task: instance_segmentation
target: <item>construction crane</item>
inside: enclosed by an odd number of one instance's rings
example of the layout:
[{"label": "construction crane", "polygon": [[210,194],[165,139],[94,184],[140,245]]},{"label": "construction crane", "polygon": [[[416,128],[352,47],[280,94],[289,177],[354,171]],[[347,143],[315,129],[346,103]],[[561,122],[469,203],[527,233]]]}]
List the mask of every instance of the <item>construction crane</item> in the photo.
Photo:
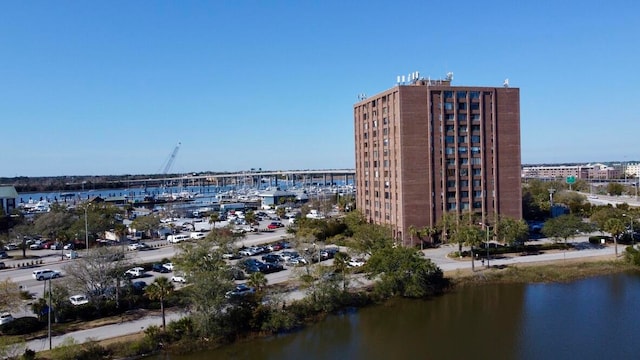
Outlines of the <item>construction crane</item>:
[{"label": "construction crane", "polygon": [[165,175],[169,172],[171,168],[181,145],[181,142],[178,142],[178,143],[175,147],[171,153],[169,157],[165,162],[161,174]]}]

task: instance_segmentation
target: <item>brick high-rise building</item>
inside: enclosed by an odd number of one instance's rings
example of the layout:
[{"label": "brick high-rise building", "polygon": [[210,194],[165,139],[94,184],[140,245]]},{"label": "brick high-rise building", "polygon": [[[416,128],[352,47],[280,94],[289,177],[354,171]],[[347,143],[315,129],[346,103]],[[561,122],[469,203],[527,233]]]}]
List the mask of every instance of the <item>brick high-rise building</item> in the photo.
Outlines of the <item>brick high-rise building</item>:
[{"label": "brick high-rise building", "polygon": [[470,212],[481,214],[483,223],[495,220],[497,215],[522,219],[519,88],[489,87],[451,86],[451,76],[444,80],[429,80],[416,78],[406,84],[402,84],[354,104],[357,206],[369,222],[390,225],[396,239],[406,245],[411,245],[410,227],[435,226],[445,212],[465,213]]}]

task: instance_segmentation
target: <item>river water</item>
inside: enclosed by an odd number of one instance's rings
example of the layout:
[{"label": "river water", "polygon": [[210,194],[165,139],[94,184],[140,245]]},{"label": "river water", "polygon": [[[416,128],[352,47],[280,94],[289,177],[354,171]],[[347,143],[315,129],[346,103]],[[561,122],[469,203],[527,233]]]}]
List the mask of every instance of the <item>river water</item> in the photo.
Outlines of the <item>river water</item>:
[{"label": "river water", "polygon": [[564,284],[492,285],[462,289],[444,296],[425,301],[398,299],[383,305],[369,307],[329,317],[325,320],[294,333],[232,344],[216,350],[187,355],[161,355],[154,360],[255,359],[461,359],[635,359],[640,357],[640,344],[637,340],[637,331],[640,327],[640,311],[638,301],[640,293],[640,275],[617,274],[591,278]]}]

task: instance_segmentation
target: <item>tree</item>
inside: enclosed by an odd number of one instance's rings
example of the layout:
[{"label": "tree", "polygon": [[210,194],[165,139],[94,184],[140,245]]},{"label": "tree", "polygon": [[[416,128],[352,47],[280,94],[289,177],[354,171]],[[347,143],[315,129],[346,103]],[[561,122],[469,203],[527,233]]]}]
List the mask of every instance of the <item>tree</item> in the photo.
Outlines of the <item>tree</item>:
[{"label": "tree", "polygon": [[210,215],[209,220],[209,224],[214,226],[212,228],[214,229],[215,228],[215,224],[219,221],[220,221],[220,215],[218,212],[214,212]]},{"label": "tree", "polygon": [[512,218],[503,217],[500,218],[495,226],[494,231],[499,242],[510,245],[519,244],[523,244],[528,239],[529,228],[525,221],[521,219],[517,220]]},{"label": "tree", "polygon": [[173,257],[173,262],[177,270],[183,273],[190,285],[184,288],[186,298],[191,314],[196,332],[204,337],[214,336],[227,330],[221,320],[227,301],[226,292],[232,289],[234,284],[229,274],[223,255],[224,251],[233,246],[234,238],[229,231],[212,231],[210,235],[198,242],[183,242],[178,245],[178,253]]},{"label": "tree", "polygon": [[245,213],[245,220],[251,227],[256,221],[256,215],[254,211],[250,210]]},{"label": "tree", "polygon": [[459,244],[459,246],[465,245],[470,246],[471,260],[472,267],[472,271],[475,271],[474,252],[474,247],[478,246],[483,243],[484,235],[484,231],[477,226],[473,224],[465,224],[460,226],[453,232],[452,237],[453,241]]},{"label": "tree", "polygon": [[283,206],[279,206],[276,210],[276,214],[281,220],[286,214],[286,210]]},{"label": "tree", "polygon": [[165,300],[172,294],[174,290],[174,286],[167,277],[161,276],[156,278],[154,282],[145,288],[145,295],[151,300],[157,300],[160,302],[162,318],[162,326],[163,330],[166,329],[165,312]]},{"label": "tree", "polygon": [[566,214],[547,220],[543,226],[542,233],[546,236],[556,241],[563,238],[566,246],[569,238],[572,238],[576,236],[581,232],[585,230],[586,226],[580,218],[574,215]]},{"label": "tree", "polygon": [[606,221],[604,226],[604,230],[612,235],[614,239],[615,253],[616,259],[618,256],[618,249],[617,245],[618,245],[619,238],[626,230],[626,226],[623,221],[617,218],[611,218]]},{"label": "tree", "polygon": [[261,272],[253,272],[249,277],[248,282],[249,286],[251,286],[255,288],[257,293],[260,295],[266,286],[268,281],[264,274]]},{"label": "tree", "polygon": [[121,250],[114,247],[98,247],[92,249],[84,256],[64,266],[65,273],[68,274],[63,279],[69,289],[81,293],[87,294],[88,297],[97,300],[103,298],[112,298],[117,295],[113,290],[116,285],[124,276],[124,272],[130,264],[129,260],[125,258],[124,254]]},{"label": "tree", "polygon": [[342,281],[342,290],[345,291],[347,290],[349,282],[348,276],[350,271],[350,267],[348,266],[348,262],[350,258],[348,254],[343,252],[337,252],[334,257],[333,265],[334,273],[337,273]]},{"label": "tree", "polygon": [[423,249],[424,241],[423,242],[421,236],[426,236],[432,246],[434,242],[433,240],[433,236],[436,235],[438,231],[436,227],[428,226],[426,226],[421,229],[420,230],[418,234],[420,236],[421,244],[421,249]]},{"label": "tree", "polygon": [[159,228],[161,223],[159,216],[152,214],[149,215],[136,217],[131,223],[130,228],[135,230],[144,232],[148,237],[152,238],[153,236],[152,234]]},{"label": "tree", "polygon": [[392,295],[396,294],[401,296],[418,298],[427,297],[438,293],[442,290],[446,283],[441,270],[429,260],[419,256],[414,249],[406,247],[387,247],[375,252],[369,259],[366,266],[368,278],[374,278],[379,277],[379,281],[376,284],[376,291],[384,296]]},{"label": "tree", "polygon": [[414,225],[410,225],[408,228],[408,230],[410,237],[411,243],[411,247],[415,246],[414,245],[414,237],[417,237],[419,232],[418,228]]},{"label": "tree", "polygon": [[0,282],[0,310],[16,308],[21,302],[20,287],[10,279],[6,279]]}]

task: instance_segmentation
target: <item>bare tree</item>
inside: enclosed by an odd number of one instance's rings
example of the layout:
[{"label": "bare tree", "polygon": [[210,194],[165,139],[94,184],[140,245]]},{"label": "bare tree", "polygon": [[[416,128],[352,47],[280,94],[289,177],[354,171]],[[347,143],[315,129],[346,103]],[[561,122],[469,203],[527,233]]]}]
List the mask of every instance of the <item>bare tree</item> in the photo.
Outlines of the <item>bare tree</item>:
[{"label": "bare tree", "polygon": [[92,249],[86,256],[77,259],[65,266],[64,269],[66,274],[65,281],[69,289],[85,294],[91,298],[103,297],[112,298],[117,295],[113,290],[118,280],[122,278],[125,270],[131,263],[127,260],[121,250],[113,247],[102,247]]}]

